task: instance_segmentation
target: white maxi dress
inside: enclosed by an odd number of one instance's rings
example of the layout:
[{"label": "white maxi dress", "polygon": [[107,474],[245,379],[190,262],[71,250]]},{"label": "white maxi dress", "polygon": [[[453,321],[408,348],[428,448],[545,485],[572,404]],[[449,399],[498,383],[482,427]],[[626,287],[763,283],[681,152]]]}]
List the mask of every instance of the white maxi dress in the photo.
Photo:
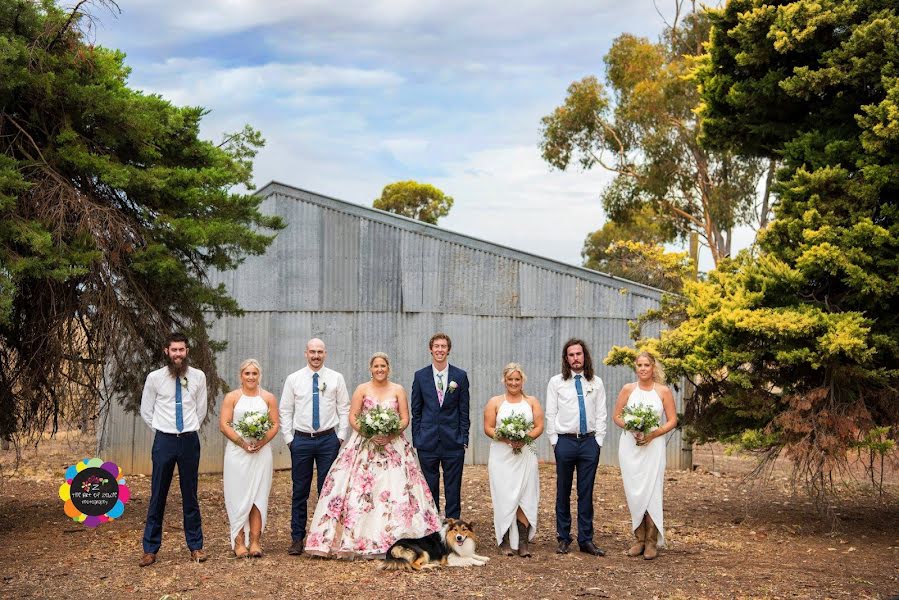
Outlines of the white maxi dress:
[{"label": "white maxi dress", "polygon": [[[230,542],[233,549],[235,537],[245,528],[245,544],[249,544],[248,520],[251,509],[255,505],[261,514],[263,531],[267,520],[267,508],[272,481],[273,465],[271,445],[267,444],[256,453],[249,453],[229,440],[226,444],[223,469],[223,483],[225,504],[230,524]],[[252,411],[268,413],[268,405],[261,396],[250,397],[242,395],[234,407],[233,422],[239,422],[246,413]]]},{"label": "white maxi dress", "polygon": [[[644,514],[648,512],[659,532],[658,547],[664,547],[663,507],[663,487],[666,464],[666,440],[664,436],[657,437],[645,446],[638,446],[632,432],[624,430],[619,439],[619,461],[624,489],[632,521],[632,531],[636,530],[643,519]],[[654,410],[659,416],[660,426],[667,422],[662,401],[655,389],[649,391],[641,389],[636,385],[627,402],[627,406],[644,405]]]},{"label": "white maxi dress", "polygon": [[[517,508],[521,508],[529,523],[528,541],[535,539],[537,523],[539,499],[539,484],[538,463],[536,454],[530,447],[523,447],[520,453],[515,454],[511,446],[503,442],[493,441],[490,446],[488,462],[488,471],[494,515],[494,522],[497,544],[501,543],[503,537],[508,529],[511,548],[517,550],[519,545],[519,538],[516,520]],[[528,421],[533,421],[533,412],[529,403],[523,400],[513,403],[504,400],[497,412],[496,423],[516,413],[523,414]]]}]

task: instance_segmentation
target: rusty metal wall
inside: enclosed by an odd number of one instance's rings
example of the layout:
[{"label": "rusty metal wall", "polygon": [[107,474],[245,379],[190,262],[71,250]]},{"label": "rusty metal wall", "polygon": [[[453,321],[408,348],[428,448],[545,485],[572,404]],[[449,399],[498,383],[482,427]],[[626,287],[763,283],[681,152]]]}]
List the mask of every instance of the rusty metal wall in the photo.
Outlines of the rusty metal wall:
[{"label": "rusty metal wall", "polygon": [[[645,286],[478,240],[405,218],[273,183],[262,190],[264,212],[281,215],[288,224],[264,256],[249,258],[238,270],[217,275],[215,281],[223,282],[246,311],[244,317],[219,319],[213,325],[213,338],[228,340],[228,349],[218,357],[220,371],[232,387],[237,387],[237,366],[249,356],[259,359],[263,367],[263,386],[279,396],[286,376],[304,365],[303,350],[306,339],[320,336],[328,347],[327,365],[343,373],[350,389],[368,378],[367,361],[373,351],[385,351],[392,357],[393,379],[409,388],[413,372],[429,363],[427,341],[434,331],[446,331],[454,341],[450,362],[468,371],[471,384],[471,442],[466,459],[469,463],[486,463],[490,440],[483,434],[482,412],[488,398],[502,391],[500,379],[503,366],[512,360],[522,363],[528,374],[527,391],[544,401],[547,380],[561,369],[561,344],[573,335],[587,340],[606,389],[609,415],[621,386],[635,377],[630,369],[604,367],[601,360],[612,346],[629,343],[627,321],[658,304],[662,292]],[[99,441],[102,455],[131,473],[150,473],[151,432],[140,419],[115,406],[105,415]],[[216,411],[202,430],[201,472],[220,472],[225,440],[218,430]],[[601,460],[603,464],[617,465],[618,430],[610,421]],[[680,434],[676,431],[668,437],[668,468],[684,468]],[[289,468],[289,455],[279,437],[274,444],[276,468]],[[547,439],[539,439],[537,449],[540,460],[553,460]]]}]

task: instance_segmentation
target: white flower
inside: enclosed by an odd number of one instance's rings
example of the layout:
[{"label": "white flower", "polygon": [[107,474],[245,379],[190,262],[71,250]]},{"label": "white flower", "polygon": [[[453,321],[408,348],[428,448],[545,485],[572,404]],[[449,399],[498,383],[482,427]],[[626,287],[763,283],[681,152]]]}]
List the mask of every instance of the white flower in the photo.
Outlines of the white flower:
[{"label": "white flower", "polygon": [[322,382],[319,388],[320,392],[324,393],[327,388],[327,383],[323,381]]},{"label": "white flower", "polygon": [[455,381],[450,381],[448,385],[448,391],[451,393],[457,389],[458,385]]}]

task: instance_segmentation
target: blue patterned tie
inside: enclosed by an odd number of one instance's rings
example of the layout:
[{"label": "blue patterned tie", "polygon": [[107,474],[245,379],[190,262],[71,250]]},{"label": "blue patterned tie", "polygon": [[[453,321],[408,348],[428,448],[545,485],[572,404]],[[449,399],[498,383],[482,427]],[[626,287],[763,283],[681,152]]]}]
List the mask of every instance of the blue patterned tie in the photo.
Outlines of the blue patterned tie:
[{"label": "blue patterned tie", "polygon": [[176,376],[175,412],[176,426],[178,433],[183,432],[183,414],[182,391],[181,378]]},{"label": "blue patterned tie", "polygon": [[581,380],[582,375],[575,375],[575,384],[578,397],[579,413],[579,425],[580,429],[579,433],[583,434],[587,433],[587,423],[585,402]]},{"label": "blue patterned tie", "polygon": [[312,425],[313,431],[317,432],[320,426],[319,403],[319,374],[314,372],[313,379],[312,408]]}]

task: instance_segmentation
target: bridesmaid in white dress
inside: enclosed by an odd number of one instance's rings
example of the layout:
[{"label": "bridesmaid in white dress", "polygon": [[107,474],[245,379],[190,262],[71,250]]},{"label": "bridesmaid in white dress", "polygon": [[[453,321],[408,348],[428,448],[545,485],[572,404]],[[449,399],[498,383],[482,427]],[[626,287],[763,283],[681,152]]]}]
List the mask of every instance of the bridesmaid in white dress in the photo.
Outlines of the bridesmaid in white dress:
[{"label": "bridesmaid in white dress", "polygon": [[[626,553],[633,557],[643,555],[644,559],[651,560],[657,557],[657,547],[664,547],[663,506],[663,486],[666,463],[666,443],[664,435],[677,426],[677,420],[673,396],[669,388],[661,383],[662,377],[654,357],[646,351],[636,357],[635,366],[638,381],[624,386],[619,394],[613,414],[614,423],[624,430],[619,439],[619,461],[624,489],[637,542]],[[660,427],[646,434],[626,430],[621,411],[627,406],[640,405],[651,407],[659,416]]]},{"label": "bridesmaid in white dress", "polygon": [[[510,557],[515,549],[521,557],[530,557],[529,542],[533,540],[536,534],[539,499],[539,480],[537,453],[523,447],[524,442],[495,441],[491,442],[488,464],[488,472],[494,515],[495,534],[500,550]],[[491,398],[486,405],[484,415],[484,431],[492,440],[495,435],[497,424],[509,416],[520,414],[533,423],[533,428],[527,435],[536,440],[544,431],[544,414],[537,398],[524,394],[523,387],[526,376],[520,364],[512,362],[503,369],[503,380],[506,390],[504,394]]]},{"label": "bridesmaid in white dress", "polygon": [[[272,480],[272,452],[269,443],[279,430],[279,414],[277,402],[274,395],[260,387],[261,367],[256,359],[248,359],[240,365],[241,387],[225,395],[220,416],[220,429],[229,441],[225,448],[223,472],[224,497],[230,524],[230,541],[236,558],[262,557],[261,534],[266,522],[268,501]],[[245,414],[250,411],[267,412],[274,425],[261,440],[245,439],[236,432],[232,424],[240,421]]]}]

